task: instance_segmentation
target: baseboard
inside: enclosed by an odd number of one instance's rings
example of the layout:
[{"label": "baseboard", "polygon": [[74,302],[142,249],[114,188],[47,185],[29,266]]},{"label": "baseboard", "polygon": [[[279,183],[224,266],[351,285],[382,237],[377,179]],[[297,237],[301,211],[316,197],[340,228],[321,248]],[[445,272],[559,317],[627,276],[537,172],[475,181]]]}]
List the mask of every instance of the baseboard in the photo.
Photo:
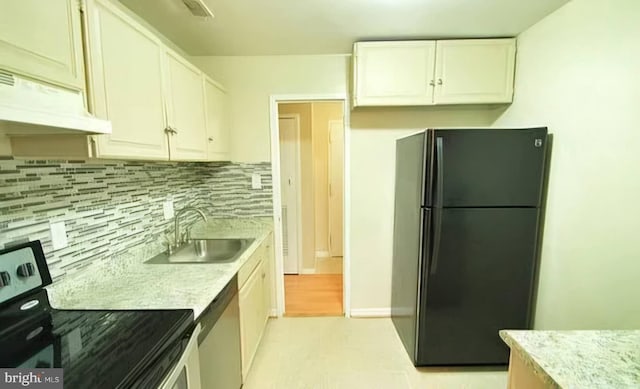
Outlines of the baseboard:
[{"label": "baseboard", "polygon": [[371,308],[355,309],[351,309],[351,317],[363,318],[366,317],[391,317],[391,307],[385,308]]},{"label": "baseboard", "polygon": [[330,257],[330,253],[327,251],[316,251],[315,254],[316,258],[326,258]]},{"label": "baseboard", "polygon": [[305,268],[300,271],[300,274],[315,274],[316,272],[315,268]]}]

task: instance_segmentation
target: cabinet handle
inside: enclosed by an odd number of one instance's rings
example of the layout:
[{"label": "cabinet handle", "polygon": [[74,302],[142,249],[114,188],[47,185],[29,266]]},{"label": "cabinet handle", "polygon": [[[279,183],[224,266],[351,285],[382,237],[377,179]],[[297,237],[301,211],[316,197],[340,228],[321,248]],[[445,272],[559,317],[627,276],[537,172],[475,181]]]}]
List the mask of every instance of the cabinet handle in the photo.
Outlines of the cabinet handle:
[{"label": "cabinet handle", "polygon": [[438,81],[438,85],[443,85],[443,81],[442,78],[439,78]]},{"label": "cabinet handle", "polygon": [[172,134],[174,134],[174,135],[178,133],[177,129],[176,129],[172,127],[171,128]]},{"label": "cabinet handle", "polygon": [[431,86],[435,86],[435,82],[432,78],[432,80],[430,80],[429,85]]},{"label": "cabinet handle", "polygon": [[208,140],[209,142],[213,142],[213,138],[211,137],[209,137]]},{"label": "cabinet handle", "polygon": [[165,133],[167,134],[171,134],[172,130],[170,127],[166,127],[164,130]]}]

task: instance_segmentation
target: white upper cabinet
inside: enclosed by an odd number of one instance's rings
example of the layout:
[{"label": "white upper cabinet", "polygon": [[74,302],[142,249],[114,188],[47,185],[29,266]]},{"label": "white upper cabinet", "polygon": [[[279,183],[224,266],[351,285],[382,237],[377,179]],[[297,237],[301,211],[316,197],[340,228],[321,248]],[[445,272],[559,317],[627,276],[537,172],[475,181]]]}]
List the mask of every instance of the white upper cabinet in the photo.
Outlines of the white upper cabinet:
[{"label": "white upper cabinet", "polygon": [[207,159],[211,161],[228,160],[228,141],[230,128],[228,96],[220,86],[208,77],[204,76],[204,80],[206,111],[207,135]]},{"label": "white upper cabinet", "polygon": [[483,104],[506,103],[512,102],[516,44],[515,39],[475,39],[470,40],[359,42],[354,45],[354,106],[390,106],[394,105],[415,106],[450,104]]},{"label": "white upper cabinet", "polygon": [[175,53],[168,50],[166,53],[167,67],[168,102],[167,119],[171,135],[169,139],[170,145],[170,160],[207,160],[207,128],[206,124],[203,76],[202,72]]},{"label": "white upper cabinet", "polygon": [[88,3],[88,57],[90,85],[90,105],[94,114],[112,122],[112,134],[97,136],[96,157],[103,158],[123,158],[167,160],[169,156],[166,128],[163,76],[163,62],[164,48],[159,40],[107,0],[93,0]]},{"label": "white upper cabinet", "polygon": [[436,43],[432,41],[408,41],[404,42],[359,42],[354,45],[355,97],[355,106],[413,105],[428,105],[433,104],[433,79],[435,60]]},{"label": "white upper cabinet", "polygon": [[78,90],[84,90],[85,86],[82,43],[81,14],[78,0],[3,0],[0,9],[0,68],[36,79]]},{"label": "white upper cabinet", "polygon": [[439,104],[507,103],[512,102],[514,77],[516,43],[515,39],[476,39],[472,40],[454,40],[438,41],[436,48],[436,85],[434,100]]}]

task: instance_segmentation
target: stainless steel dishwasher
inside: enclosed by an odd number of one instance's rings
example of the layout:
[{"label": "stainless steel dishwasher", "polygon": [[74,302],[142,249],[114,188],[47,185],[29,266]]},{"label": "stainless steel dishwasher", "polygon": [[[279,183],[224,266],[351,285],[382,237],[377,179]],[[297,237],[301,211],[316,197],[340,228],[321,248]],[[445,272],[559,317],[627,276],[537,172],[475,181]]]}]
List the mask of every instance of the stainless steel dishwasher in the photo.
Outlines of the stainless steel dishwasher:
[{"label": "stainless steel dishwasher", "polygon": [[198,321],[202,327],[201,332],[198,337],[202,389],[239,389],[242,385],[240,329],[237,281],[237,276],[234,276],[211,304],[200,316]]}]

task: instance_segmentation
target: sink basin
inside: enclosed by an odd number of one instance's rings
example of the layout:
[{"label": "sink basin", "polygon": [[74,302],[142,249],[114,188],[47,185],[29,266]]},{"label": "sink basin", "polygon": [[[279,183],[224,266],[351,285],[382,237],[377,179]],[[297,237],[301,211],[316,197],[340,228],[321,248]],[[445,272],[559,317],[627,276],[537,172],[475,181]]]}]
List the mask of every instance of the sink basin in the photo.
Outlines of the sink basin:
[{"label": "sink basin", "polygon": [[158,255],[145,262],[149,264],[165,264],[188,263],[212,263],[231,262],[237,259],[252,242],[255,239],[194,239],[182,245],[170,255],[166,252]]}]

